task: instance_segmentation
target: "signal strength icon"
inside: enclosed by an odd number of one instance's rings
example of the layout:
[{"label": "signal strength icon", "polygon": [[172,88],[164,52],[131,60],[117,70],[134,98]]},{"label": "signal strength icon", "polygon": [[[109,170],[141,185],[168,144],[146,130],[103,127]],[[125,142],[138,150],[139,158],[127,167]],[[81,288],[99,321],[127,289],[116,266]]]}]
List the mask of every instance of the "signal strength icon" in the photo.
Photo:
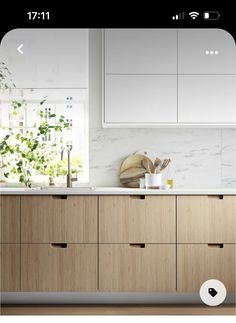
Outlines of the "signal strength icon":
[{"label": "signal strength icon", "polygon": [[180,13],[176,15],[172,16],[172,20],[183,20],[185,17],[185,13],[183,12],[181,13]]},{"label": "signal strength icon", "polygon": [[194,21],[199,15],[199,13],[197,12],[193,12],[195,11],[191,12],[190,11],[189,15]]}]

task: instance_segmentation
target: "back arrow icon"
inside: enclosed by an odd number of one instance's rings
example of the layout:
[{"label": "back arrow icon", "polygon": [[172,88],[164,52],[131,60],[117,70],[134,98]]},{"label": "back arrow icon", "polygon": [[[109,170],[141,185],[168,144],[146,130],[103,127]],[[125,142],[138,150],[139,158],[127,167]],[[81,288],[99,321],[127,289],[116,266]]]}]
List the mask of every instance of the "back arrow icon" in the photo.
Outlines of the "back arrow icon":
[{"label": "back arrow icon", "polygon": [[17,47],[17,51],[21,54],[23,54],[22,47],[23,49],[23,44],[21,44]]}]

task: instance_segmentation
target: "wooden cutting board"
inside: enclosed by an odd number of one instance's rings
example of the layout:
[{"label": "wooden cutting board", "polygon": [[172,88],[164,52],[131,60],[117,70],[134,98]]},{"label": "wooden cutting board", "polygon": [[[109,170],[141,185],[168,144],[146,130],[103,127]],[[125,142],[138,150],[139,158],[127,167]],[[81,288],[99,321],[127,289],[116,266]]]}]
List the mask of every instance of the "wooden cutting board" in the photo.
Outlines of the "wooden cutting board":
[{"label": "wooden cutting board", "polygon": [[151,162],[151,161],[147,156],[140,154],[135,154],[128,156],[123,162],[120,169],[120,181],[123,186],[133,188],[138,188],[139,186],[139,179],[144,177],[147,172],[145,168],[142,167],[142,161],[145,157],[146,158]]}]

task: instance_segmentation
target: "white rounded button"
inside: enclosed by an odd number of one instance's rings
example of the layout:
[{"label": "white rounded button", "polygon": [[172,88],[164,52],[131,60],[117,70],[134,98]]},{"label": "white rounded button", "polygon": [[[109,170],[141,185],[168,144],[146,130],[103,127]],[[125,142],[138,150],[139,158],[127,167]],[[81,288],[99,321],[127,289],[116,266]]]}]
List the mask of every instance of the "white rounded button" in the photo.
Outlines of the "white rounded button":
[{"label": "white rounded button", "polygon": [[206,281],[202,284],[202,285],[200,289],[200,297],[203,302],[207,305],[212,306],[217,306],[224,302],[224,301],[226,297],[227,293],[226,289],[224,285],[221,281],[215,279],[211,279]]}]

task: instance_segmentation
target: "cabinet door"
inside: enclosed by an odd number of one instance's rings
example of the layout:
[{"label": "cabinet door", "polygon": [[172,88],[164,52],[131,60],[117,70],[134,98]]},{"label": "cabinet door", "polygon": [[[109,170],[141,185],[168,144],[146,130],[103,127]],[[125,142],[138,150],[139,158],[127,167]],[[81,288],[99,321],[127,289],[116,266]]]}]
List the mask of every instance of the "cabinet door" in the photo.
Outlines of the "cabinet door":
[{"label": "cabinet door", "polygon": [[236,231],[235,227],[236,223],[236,196],[177,196],[177,243],[235,243],[236,239]]},{"label": "cabinet door", "polygon": [[1,238],[1,242],[4,243],[19,243],[20,241],[20,197],[18,196],[0,196],[0,210]]},{"label": "cabinet door", "polygon": [[178,73],[183,74],[229,74],[236,73],[236,48],[234,39],[227,31],[220,29],[178,29]]},{"label": "cabinet door", "polygon": [[21,211],[21,232],[22,242],[27,243],[31,242],[38,243],[66,242],[81,243],[97,243],[97,196],[22,196]]},{"label": "cabinet door", "polygon": [[200,244],[186,244],[177,246],[177,255],[178,259],[177,264],[177,291],[182,292],[199,292],[201,286],[206,280],[215,279],[222,281],[228,292],[235,292],[235,277],[236,273],[235,262],[235,245],[233,244],[214,245]]},{"label": "cabinet door", "polygon": [[89,291],[97,291],[97,245],[93,244],[22,244],[21,248],[21,287],[22,291],[33,292],[59,292],[66,291],[70,292]]},{"label": "cabinet door", "polygon": [[236,75],[178,75],[178,121],[181,123],[217,123],[221,124],[228,123],[236,123]]},{"label": "cabinet door", "polygon": [[176,290],[176,264],[175,245],[171,245],[159,244],[161,245],[149,244],[132,245],[128,244],[101,244],[99,247],[99,290],[106,292],[172,292]]},{"label": "cabinet door", "polygon": [[16,292],[20,291],[20,245],[18,244],[0,244],[0,291],[3,292]]},{"label": "cabinet door", "polygon": [[105,105],[104,122],[114,124],[143,124],[147,123],[154,124],[160,122],[177,122],[177,76],[169,75],[105,75]]},{"label": "cabinet door", "polygon": [[105,39],[105,73],[118,74],[177,74],[177,29],[106,29],[104,37]]},{"label": "cabinet door", "polygon": [[147,243],[176,243],[175,215],[176,199],[174,196],[99,196],[99,239],[101,243],[134,243],[138,242]]}]

